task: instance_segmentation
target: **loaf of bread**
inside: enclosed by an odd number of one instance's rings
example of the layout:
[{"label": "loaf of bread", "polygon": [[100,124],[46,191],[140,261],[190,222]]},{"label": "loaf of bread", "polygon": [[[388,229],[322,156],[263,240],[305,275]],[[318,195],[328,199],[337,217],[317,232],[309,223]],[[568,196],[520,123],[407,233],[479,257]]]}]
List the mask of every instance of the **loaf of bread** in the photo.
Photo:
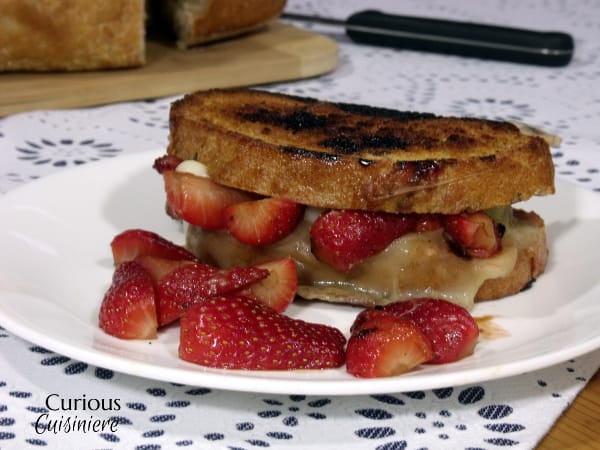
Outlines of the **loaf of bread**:
[{"label": "loaf of bread", "polygon": [[140,0],[0,0],[0,71],[68,71],[136,67],[145,63],[145,0]]},{"label": "loaf of bread", "polygon": [[49,0],[0,0],[0,72],[31,71],[71,71],[128,68],[142,66],[146,61],[147,15],[151,17],[154,26],[169,27],[174,37],[173,43],[182,48],[238,35],[258,28],[279,15],[285,6],[285,0]]},{"label": "loaf of bread", "polygon": [[163,3],[166,17],[177,39],[177,47],[186,48],[194,45],[213,41],[238,35],[258,28],[280,15],[285,5],[285,0],[163,0],[156,3]]}]

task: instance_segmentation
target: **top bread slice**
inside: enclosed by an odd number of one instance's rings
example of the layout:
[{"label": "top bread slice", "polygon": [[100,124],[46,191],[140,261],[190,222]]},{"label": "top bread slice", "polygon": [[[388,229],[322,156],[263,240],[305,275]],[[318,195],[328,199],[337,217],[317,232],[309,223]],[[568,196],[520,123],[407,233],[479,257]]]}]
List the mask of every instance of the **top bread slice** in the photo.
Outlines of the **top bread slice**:
[{"label": "top bread slice", "polygon": [[206,165],[209,176],[218,183],[267,196],[284,197],[306,205],[325,208],[373,210],[403,213],[432,213],[453,214],[515,203],[535,196],[554,193],[554,167],[548,144],[542,138],[522,133],[511,123],[469,118],[440,117],[430,114],[398,111],[361,105],[333,103],[257,90],[232,89],[203,91],[187,95],[173,104],[170,113],[170,141],[167,153],[182,159],[196,160]]}]

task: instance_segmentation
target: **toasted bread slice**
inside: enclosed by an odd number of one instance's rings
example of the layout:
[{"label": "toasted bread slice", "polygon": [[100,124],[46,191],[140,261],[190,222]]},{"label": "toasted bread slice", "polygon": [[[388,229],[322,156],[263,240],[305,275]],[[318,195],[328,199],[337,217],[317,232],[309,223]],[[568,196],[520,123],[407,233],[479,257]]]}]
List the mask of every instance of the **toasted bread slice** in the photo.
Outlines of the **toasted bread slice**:
[{"label": "toasted bread slice", "polygon": [[268,196],[284,197],[308,205],[326,208],[376,210],[392,212],[439,213],[451,214],[466,211],[475,211],[525,200],[534,195],[546,195],[554,192],[554,168],[548,145],[542,138],[524,135],[511,123],[474,119],[445,117],[342,103],[331,103],[255,90],[212,90],[188,95],[172,105],[170,116],[170,143],[167,152],[182,159],[193,159],[206,164],[209,177],[222,184]]}]

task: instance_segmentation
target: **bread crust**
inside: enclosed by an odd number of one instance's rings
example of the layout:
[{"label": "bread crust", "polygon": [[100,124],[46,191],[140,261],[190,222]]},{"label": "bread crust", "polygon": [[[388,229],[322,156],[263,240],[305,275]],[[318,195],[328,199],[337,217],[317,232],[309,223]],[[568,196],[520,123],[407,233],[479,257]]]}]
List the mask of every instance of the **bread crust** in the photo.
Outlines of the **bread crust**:
[{"label": "bread crust", "polygon": [[534,196],[554,193],[554,167],[548,145],[542,138],[522,134],[515,126],[507,122],[447,117],[347,104],[338,104],[253,90],[234,89],[199,92],[186,96],[172,105],[170,116],[170,139],[168,153],[183,159],[194,159],[206,164],[209,177],[222,184],[268,196],[283,197],[308,205],[325,208],[371,210],[405,213],[435,213],[452,214],[511,204]]},{"label": "bread crust", "polygon": [[167,6],[174,31],[177,37],[177,46],[183,48],[234,36],[256,29],[280,15],[285,5],[285,0],[229,0],[225,1],[211,0],[168,0]]},{"label": "bread crust", "polygon": [[546,267],[549,253],[543,219],[533,212],[528,212],[518,209],[514,209],[513,214],[520,220],[529,224],[531,228],[529,243],[526,247],[519,248],[517,259],[514,269],[508,276],[499,278],[485,280],[476,295],[475,300],[476,302],[496,299],[515,294],[530,287],[533,282],[544,272]]},{"label": "bread crust", "polygon": [[0,18],[0,71],[69,71],[131,67],[136,67],[145,63],[145,0],[114,0],[75,2],[64,0],[0,0],[0,10],[3,14]]}]

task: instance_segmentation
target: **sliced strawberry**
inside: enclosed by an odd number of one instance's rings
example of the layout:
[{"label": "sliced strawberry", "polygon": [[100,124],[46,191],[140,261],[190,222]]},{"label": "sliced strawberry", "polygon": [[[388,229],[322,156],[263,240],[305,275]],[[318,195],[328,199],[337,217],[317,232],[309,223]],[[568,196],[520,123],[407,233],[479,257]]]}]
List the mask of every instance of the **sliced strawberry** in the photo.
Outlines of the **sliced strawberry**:
[{"label": "sliced strawberry", "polygon": [[387,377],[402,374],[430,360],[433,354],[430,341],[414,324],[385,311],[376,309],[369,309],[364,311],[357,317],[358,321],[353,324],[352,331],[346,350],[346,365],[348,373],[360,378]]},{"label": "sliced strawberry", "polygon": [[[169,273],[184,265],[194,264],[194,261],[168,259],[149,255],[143,255],[136,258],[135,261],[141,265],[147,270],[155,284],[161,279]],[[217,271],[218,269],[208,265],[203,265],[209,270]],[[203,263],[195,263],[199,265]]]},{"label": "sliced strawberry", "polygon": [[445,300],[429,298],[420,298],[391,303],[384,306],[383,310],[413,323],[425,334],[432,343],[433,357],[428,363],[441,364],[457,361],[473,353],[479,334],[479,328],[476,321],[465,308]]},{"label": "sliced strawberry", "polygon": [[104,297],[99,311],[99,325],[107,334],[124,339],[155,339],[157,335],[157,319],[155,301],[155,293],[151,277],[141,265],[133,261],[128,261],[115,268],[111,285]]},{"label": "sliced strawberry", "polygon": [[266,278],[250,285],[243,293],[269,306],[278,312],[283,312],[294,299],[297,291],[298,282],[296,266],[293,259],[288,257],[267,262],[258,265],[255,267],[267,269],[270,273]]},{"label": "sliced strawberry", "polygon": [[255,197],[242,191],[220,185],[207,178],[194,175],[188,173],[172,171],[165,171],[163,175],[167,200],[167,206],[171,214],[194,225],[211,230],[224,228],[224,223],[222,219],[222,210],[229,205],[250,200]]},{"label": "sliced strawberry", "polygon": [[211,297],[224,295],[241,290],[267,277],[269,273],[268,269],[253,267],[235,267],[228,269],[219,269],[204,264],[194,263],[192,264],[183,264],[161,277],[156,284],[157,307],[158,321],[159,326],[163,326],[177,320],[185,310],[195,303],[203,301]]},{"label": "sliced strawberry", "polygon": [[320,369],[339,367],[344,364],[344,350],[345,338],[338,329],[326,325],[310,323],[288,317],[259,302],[249,298],[240,296],[214,297],[191,307],[181,317],[179,356],[184,360],[210,367],[229,369],[265,370]]},{"label": "sliced strawberry", "polygon": [[411,231],[414,226],[416,219],[414,215],[405,215],[375,212],[344,210],[330,210],[321,214],[312,225],[310,232],[312,251],[319,260],[341,271],[348,271],[355,265],[372,256],[382,251],[396,239]]},{"label": "sliced strawberry", "polygon": [[466,213],[454,215],[442,216],[443,226],[445,231],[444,236],[453,250],[460,255],[479,258],[485,258],[493,256],[501,250],[501,240],[504,230],[502,225],[495,223],[491,217],[484,212],[480,211],[475,213]]},{"label": "sliced strawberry", "polygon": [[304,206],[286,199],[276,198],[265,198],[259,200],[237,203],[225,208],[223,212],[223,219],[230,233],[242,243],[254,246],[268,245],[284,238],[292,232],[302,217],[304,210]]},{"label": "sliced strawberry", "polygon": [[158,173],[163,174],[167,171],[175,170],[182,161],[181,159],[172,155],[164,155],[158,158],[154,162],[153,167]]},{"label": "sliced strawberry", "polygon": [[196,257],[184,247],[177,245],[155,233],[150,231],[139,229],[129,229],[115,236],[111,243],[113,258],[115,266],[123,262],[133,260],[139,256],[155,256],[168,259],[181,260],[196,260]]}]

